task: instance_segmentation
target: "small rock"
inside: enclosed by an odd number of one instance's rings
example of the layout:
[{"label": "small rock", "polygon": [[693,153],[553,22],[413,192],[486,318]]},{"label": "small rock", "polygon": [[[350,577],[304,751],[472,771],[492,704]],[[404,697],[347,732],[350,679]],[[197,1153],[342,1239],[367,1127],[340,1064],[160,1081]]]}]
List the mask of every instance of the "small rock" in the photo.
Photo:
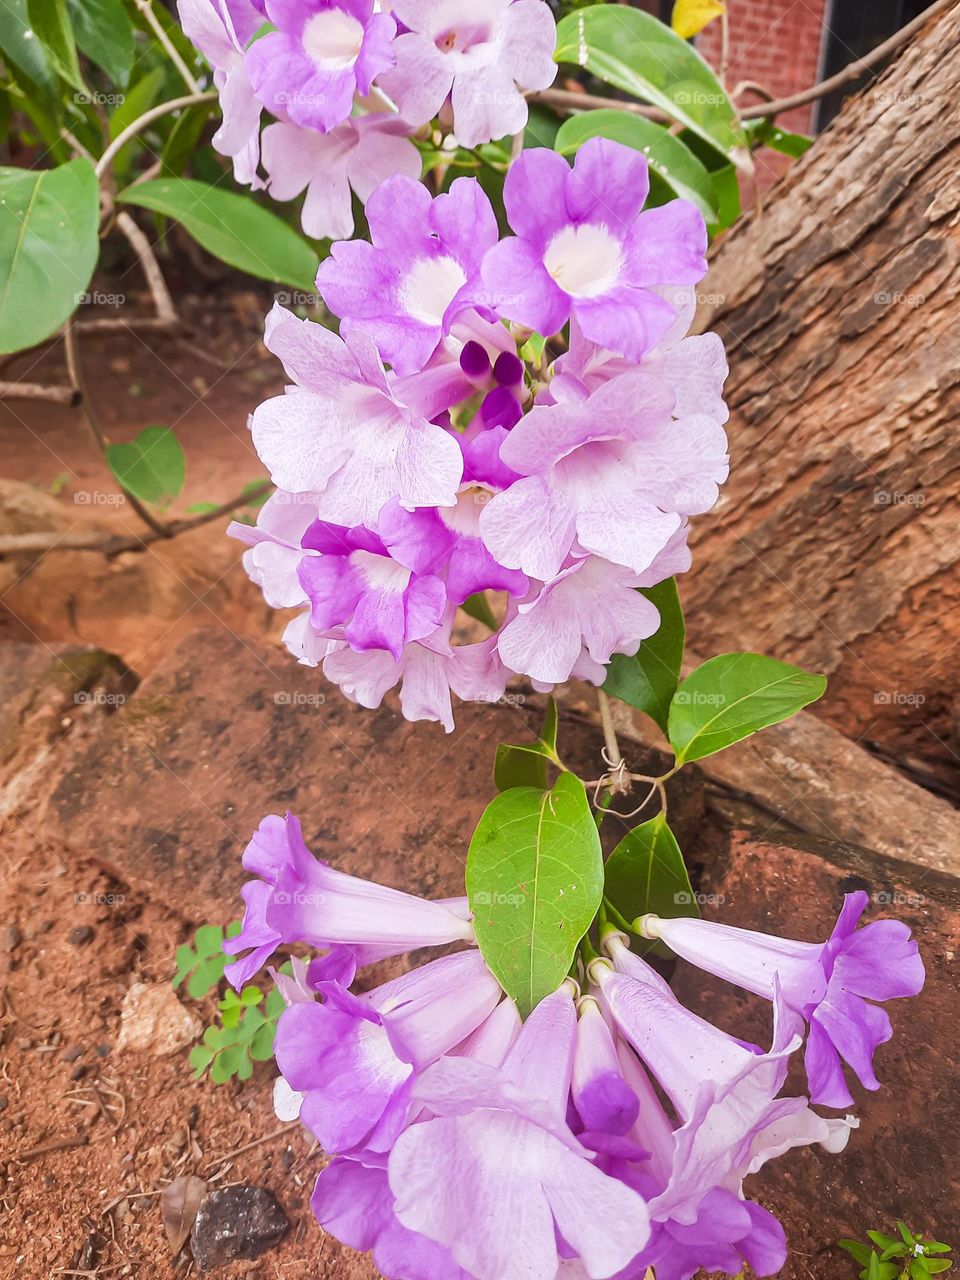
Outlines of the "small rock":
[{"label": "small rock", "polygon": [[165,983],[136,983],[126,992],[121,1009],[120,1032],[117,1047],[118,1051],[146,1052],[156,1056],[163,1056],[180,1051],[199,1037],[202,1031],[202,1024],[197,1016],[185,1009],[170,986]]},{"label": "small rock", "polygon": [[91,925],[80,925],[74,927],[70,932],[68,936],[68,940],[71,945],[78,946],[83,946],[89,943],[94,938],[94,931]]},{"label": "small rock", "polygon": [[202,1272],[238,1259],[254,1259],[280,1242],[289,1230],[289,1223],[273,1194],[264,1188],[241,1185],[216,1190],[203,1198],[191,1234],[191,1250]]},{"label": "small rock", "polygon": [[67,1062],[75,1062],[84,1052],[82,1045],[70,1045],[64,1051],[63,1056],[63,1060]]},{"label": "small rock", "polygon": [[85,1076],[87,1069],[84,1064],[80,1063],[75,1066],[72,1070],[70,1076],[71,1081],[75,1082],[80,1080]]},{"label": "small rock", "polygon": [[96,1045],[94,1051],[97,1057],[102,1058],[106,1058],[111,1053],[111,1046],[105,1042],[101,1042]]},{"label": "small rock", "polygon": [[22,934],[16,924],[10,924],[0,931],[0,952],[6,952],[11,953],[17,948],[22,940]]}]

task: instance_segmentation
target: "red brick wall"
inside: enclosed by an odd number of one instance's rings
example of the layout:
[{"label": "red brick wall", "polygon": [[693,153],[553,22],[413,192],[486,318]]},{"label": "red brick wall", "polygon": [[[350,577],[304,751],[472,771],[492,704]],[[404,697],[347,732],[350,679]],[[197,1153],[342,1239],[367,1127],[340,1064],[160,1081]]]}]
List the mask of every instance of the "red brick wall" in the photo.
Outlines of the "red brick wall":
[{"label": "red brick wall", "polygon": [[[778,99],[814,84],[818,78],[825,0],[727,0],[730,34],[730,54],[726,83],[731,91],[742,80],[758,81]],[[697,39],[697,48],[712,66],[718,67],[720,51],[720,22],[715,20]],[[779,117],[779,122],[787,129],[808,133],[811,127],[811,107],[804,107]],[[759,100],[753,95],[745,95],[737,101],[742,105]]]}]

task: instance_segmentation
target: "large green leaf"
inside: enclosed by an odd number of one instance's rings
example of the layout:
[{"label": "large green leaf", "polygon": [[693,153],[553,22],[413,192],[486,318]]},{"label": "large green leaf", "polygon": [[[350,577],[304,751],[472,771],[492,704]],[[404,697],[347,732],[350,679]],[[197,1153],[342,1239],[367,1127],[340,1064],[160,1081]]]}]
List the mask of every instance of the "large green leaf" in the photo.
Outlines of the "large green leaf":
[{"label": "large green leaf", "polygon": [[0,52],[31,81],[51,93],[56,90],[57,84],[55,71],[44,45],[36,39],[28,12],[26,0],[4,0],[0,7]]},{"label": "large green leaf", "polygon": [[77,159],[55,169],[31,171],[0,167],[0,353],[28,348],[53,333],[75,309],[88,285],[98,258],[99,188],[92,164],[87,159]]},{"label": "large green leaf", "polygon": [[[662,813],[629,832],[612,852],[605,866],[605,896],[627,922],[633,922],[637,917],[649,912],[668,918],[700,915],[681,851]],[[656,949],[665,950],[658,944]]]},{"label": "large green leaf", "polygon": [[104,69],[112,81],[121,89],[126,86],[134,60],[134,38],[133,25],[121,0],[68,0],[68,8],[78,46],[89,59]]},{"label": "large green leaf", "polygon": [[166,505],[180,493],[184,483],[186,463],[182,447],[174,432],[166,426],[156,425],[144,429],[132,442],[107,445],[106,460],[119,484],[142,501]]},{"label": "large green leaf", "polygon": [[161,178],[129,187],[118,194],[117,201],[142,206],[177,220],[207,250],[228,264],[257,277],[300,287],[312,292],[318,262],[315,250],[287,224],[248,196],[220,189],[193,179]]},{"label": "large green leaf", "polygon": [[522,787],[502,792],[486,809],[471,840],[466,869],[466,883],[478,944],[488,966],[525,1016],[546,996],[558,987],[569,970],[577,946],[593,920],[602,896],[603,868],[599,838],[583,783],[570,773],[562,773],[551,791]]},{"label": "large green leaf", "polygon": [[600,4],[571,13],[559,23],[556,61],[574,63],[605,81],[665,111],[669,116],[695,132],[747,172],[752,172],[752,159],[736,109],[708,64],[693,48],[652,15],[633,8],[612,4]]},{"label": "large green leaf", "polygon": [[671,703],[668,721],[668,735],[679,764],[711,755],[763,728],[786,719],[822,696],[826,687],[825,677],[769,657],[753,653],[732,653],[715,657],[705,662],[681,683]]},{"label": "large green leaf", "polygon": [[662,126],[644,118],[613,109],[600,109],[569,117],[561,126],[556,136],[554,148],[563,155],[574,154],[584,142],[594,137],[609,138],[642,152],[647,158],[652,172],[659,176],[676,196],[689,200],[699,208],[708,224],[715,224],[718,220],[711,177],[705,166],[682,142]]},{"label": "large green leaf", "polygon": [[74,89],[83,94],[86,90],[79,63],[76,43],[67,7],[67,0],[28,0],[28,12],[34,36],[46,49],[60,74]]},{"label": "large green leaf", "polygon": [[685,625],[675,581],[672,577],[651,588],[641,589],[643,594],[656,606],[660,614],[660,626],[655,634],[642,642],[635,656],[615,655],[608,666],[608,673],[603,688],[608,693],[648,714],[662,730],[666,733],[670,703],[677,688],[685,641]]},{"label": "large green leaf", "polygon": [[557,746],[558,714],[555,700],[551,696],[547,701],[544,723],[537,740],[531,743],[509,744],[502,743],[497,746],[494,769],[494,782],[499,791],[515,787],[527,787],[546,788],[548,761],[560,767]]}]

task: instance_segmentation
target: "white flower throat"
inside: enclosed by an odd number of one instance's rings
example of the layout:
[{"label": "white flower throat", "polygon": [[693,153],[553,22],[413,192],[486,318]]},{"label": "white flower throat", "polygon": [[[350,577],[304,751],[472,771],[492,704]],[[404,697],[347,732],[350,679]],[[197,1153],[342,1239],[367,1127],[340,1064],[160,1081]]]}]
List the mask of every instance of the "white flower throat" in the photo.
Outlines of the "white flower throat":
[{"label": "white flower throat", "polygon": [[578,225],[568,225],[558,232],[548,243],[543,261],[547,272],[563,291],[573,297],[595,297],[608,291],[618,279],[622,263],[622,244],[605,226],[589,223]]}]

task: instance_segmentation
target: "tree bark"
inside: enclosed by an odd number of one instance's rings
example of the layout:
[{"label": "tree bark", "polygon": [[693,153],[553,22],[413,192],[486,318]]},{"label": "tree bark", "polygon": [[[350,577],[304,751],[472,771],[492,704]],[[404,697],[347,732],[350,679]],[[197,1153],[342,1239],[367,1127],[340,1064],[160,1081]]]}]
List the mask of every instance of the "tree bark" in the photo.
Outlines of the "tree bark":
[{"label": "tree bark", "polygon": [[731,476],[716,511],[695,524],[695,568],[684,591],[693,646],[703,653],[752,648],[828,673],[831,686],[817,714],[943,790],[960,794],[960,754],[954,717],[960,700],[960,306],[960,7],[958,3],[930,22],[870,89],[853,99],[776,189],[765,211],[738,224],[719,246],[705,284],[698,327],[720,332],[729,354]]}]

